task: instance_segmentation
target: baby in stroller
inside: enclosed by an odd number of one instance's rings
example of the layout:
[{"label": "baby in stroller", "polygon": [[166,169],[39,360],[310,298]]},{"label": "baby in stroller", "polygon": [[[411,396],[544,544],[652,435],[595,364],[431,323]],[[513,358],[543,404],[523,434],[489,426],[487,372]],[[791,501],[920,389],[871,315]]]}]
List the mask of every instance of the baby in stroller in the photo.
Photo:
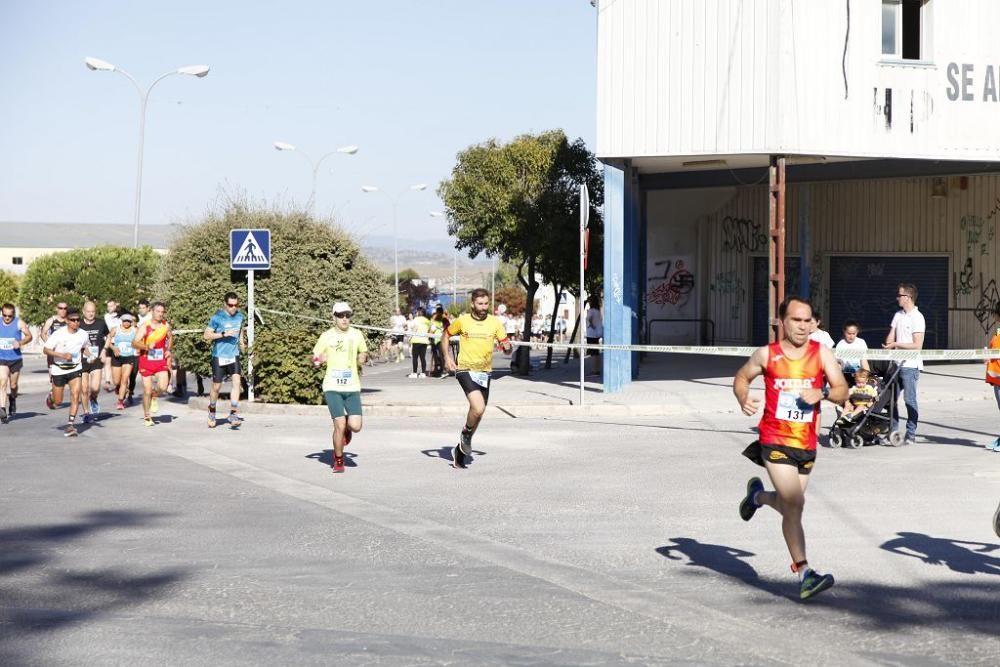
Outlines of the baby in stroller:
[{"label": "baby in stroller", "polygon": [[899,366],[891,361],[884,364],[872,363],[872,372],[862,368],[855,372],[854,384],[851,388],[848,401],[841,415],[830,430],[829,444],[833,447],[847,446],[853,448],[874,444],[888,444],[894,446],[901,444],[900,434],[896,432],[890,433],[891,413],[896,396],[895,387],[898,383]]}]

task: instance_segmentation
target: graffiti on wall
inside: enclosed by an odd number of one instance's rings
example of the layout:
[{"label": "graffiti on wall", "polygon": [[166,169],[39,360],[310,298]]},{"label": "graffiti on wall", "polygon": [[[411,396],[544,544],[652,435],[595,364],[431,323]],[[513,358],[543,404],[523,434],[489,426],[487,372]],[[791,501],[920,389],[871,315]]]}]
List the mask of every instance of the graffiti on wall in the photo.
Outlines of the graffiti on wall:
[{"label": "graffiti on wall", "polygon": [[733,301],[729,308],[730,314],[730,318],[734,320],[739,319],[743,305],[746,301],[747,291],[742,280],[735,271],[717,273],[714,279],[710,285],[710,289],[715,295],[730,297]]},{"label": "graffiti on wall", "polygon": [[692,269],[693,265],[689,257],[655,259],[649,263],[649,274],[647,278],[647,300],[649,304],[663,308],[672,306],[679,310],[690,303],[695,289],[695,275]]},{"label": "graffiti on wall", "polygon": [[953,292],[956,299],[962,296],[967,296],[971,294],[983,280],[981,274],[978,282],[976,281],[974,272],[973,261],[970,256],[966,261],[962,271],[954,276],[953,281],[954,281]]},{"label": "graffiti on wall", "polygon": [[761,223],[749,219],[727,216],[722,219],[723,243],[723,250],[730,252],[755,252],[764,249],[767,244],[767,235]]},{"label": "graffiti on wall", "polygon": [[968,215],[961,218],[960,225],[968,256],[978,252],[979,256],[985,256],[989,255],[991,241],[995,238],[996,228],[995,223],[990,221],[989,216],[985,219],[974,215]]},{"label": "graffiti on wall", "polygon": [[975,306],[974,315],[985,333],[988,332],[993,321],[993,314],[994,310],[1000,302],[1000,289],[998,289],[996,280],[991,280],[982,288],[979,301]]}]

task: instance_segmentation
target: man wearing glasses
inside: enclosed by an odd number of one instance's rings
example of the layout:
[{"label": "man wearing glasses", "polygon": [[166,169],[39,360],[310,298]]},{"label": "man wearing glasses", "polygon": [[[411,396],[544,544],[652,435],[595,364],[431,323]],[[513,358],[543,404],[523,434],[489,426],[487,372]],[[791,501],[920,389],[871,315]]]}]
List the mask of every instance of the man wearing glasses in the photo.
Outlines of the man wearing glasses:
[{"label": "man wearing glasses", "polygon": [[[66,321],[67,305],[64,301],[60,301],[57,305],[55,314],[46,321],[41,328],[40,337],[43,343],[47,342],[49,337],[58,330],[66,326]],[[51,356],[47,356],[47,365],[49,369],[50,383],[50,391],[46,398],[46,406],[51,410],[55,409],[57,403],[53,400],[55,384],[52,381],[52,375],[51,371],[54,361]]]},{"label": "man wearing glasses", "polygon": [[333,422],[333,445],[334,451],[332,469],[333,473],[344,473],[343,448],[351,442],[352,433],[362,430],[362,410],[359,366],[364,364],[369,356],[366,340],[360,330],[351,327],[351,306],[345,302],[336,302],[333,307],[334,326],[323,333],[314,346],[312,360],[315,367],[326,362],[326,372],[323,383],[324,397]]},{"label": "man wearing glasses", "polygon": [[241,367],[239,358],[240,352],[246,350],[246,342],[243,333],[244,314],[239,310],[239,298],[235,292],[227,292],[224,297],[224,306],[213,314],[203,335],[205,340],[212,342],[212,383],[208,413],[208,428],[216,428],[216,405],[225,377],[231,377],[230,411],[228,421],[233,428],[237,428],[243,421],[239,413],[239,402],[241,390]]},{"label": "man wearing glasses", "polygon": [[[915,303],[917,298],[917,288],[912,283],[900,283],[897,288],[897,302],[901,308],[894,316],[883,349],[922,350],[926,328],[925,318],[919,311]],[[920,372],[923,366],[922,359],[906,360],[901,364],[900,377],[903,386],[904,398],[907,414],[904,444],[914,444],[918,420],[917,386]],[[891,427],[893,431],[897,430],[899,421],[898,406],[894,402]]]},{"label": "man wearing glasses", "polygon": [[48,336],[44,348],[44,353],[54,360],[50,369],[52,384],[52,399],[55,405],[61,404],[65,387],[70,387],[70,401],[68,422],[64,434],[67,438],[78,435],[75,425],[78,406],[83,404],[85,416],[89,415],[89,405],[82,397],[82,378],[83,362],[85,358],[91,363],[97,359],[90,348],[90,336],[80,328],[81,316],[79,310],[70,307],[66,312],[65,326]]},{"label": "man wearing glasses", "polygon": [[16,315],[14,305],[6,302],[0,309],[0,423],[6,424],[16,411],[16,399],[18,388],[19,375],[23,365],[21,348],[33,339],[29,329]]}]

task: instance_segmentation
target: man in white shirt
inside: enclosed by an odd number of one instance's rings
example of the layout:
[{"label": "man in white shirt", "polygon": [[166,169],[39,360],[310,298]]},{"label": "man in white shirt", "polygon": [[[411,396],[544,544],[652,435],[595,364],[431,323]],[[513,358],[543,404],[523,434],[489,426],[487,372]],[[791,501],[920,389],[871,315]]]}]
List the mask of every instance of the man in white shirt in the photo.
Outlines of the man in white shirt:
[{"label": "man in white shirt", "polygon": [[83,405],[85,416],[89,414],[89,401],[82,400],[82,378],[83,367],[82,362],[85,358],[90,362],[96,361],[97,357],[90,348],[90,336],[80,328],[81,316],[79,309],[69,308],[66,312],[66,326],[53,333],[45,340],[44,353],[54,359],[50,371],[52,382],[53,401],[57,406],[62,402],[64,391],[68,385],[70,392],[69,416],[64,435],[68,437],[77,436],[75,422],[79,405]]},{"label": "man in white shirt", "polygon": [[[922,350],[926,329],[925,319],[916,306],[917,288],[912,283],[900,283],[897,288],[897,300],[901,308],[894,316],[883,348],[888,349]],[[924,365],[919,358],[914,360],[906,360],[901,365],[900,376],[903,387],[904,401],[907,411],[907,417],[904,444],[914,444],[918,421],[917,387],[920,371]],[[898,406],[894,404],[891,430],[898,430]]]},{"label": "man in white shirt", "polygon": [[389,354],[391,359],[398,363],[403,361],[404,357],[403,347],[404,343],[404,337],[407,327],[407,320],[401,313],[398,307],[390,318],[390,330],[391,328]]}]

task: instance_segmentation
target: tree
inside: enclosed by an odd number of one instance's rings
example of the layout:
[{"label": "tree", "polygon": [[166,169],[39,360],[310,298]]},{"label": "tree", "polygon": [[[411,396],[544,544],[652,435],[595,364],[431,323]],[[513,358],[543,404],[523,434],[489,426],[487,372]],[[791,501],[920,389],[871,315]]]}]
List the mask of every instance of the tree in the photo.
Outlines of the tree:
[{"label": "tree", "polygon": [[496,289],[496,297],[497,305],[501,304],[505,304],[507,314],[512,315],[519,315],[525,311],[527,299],[527,293],[520,285],[500,288]]},{"label": "tree", "polygon": [[125,305],[134,304],[141,298],[154,298],[154,284],[162,258],[148,246],[137,249],[115,246],[99,246],[54,253],[40,257],[30,264],[23,279],[19,295],[19,305],[23,318],[29,323],[40,324],[53,314],[54,305],[61,300],[78,307],[88,299],[100,303],[113,299]]},{"label": "tree", "polygon": [[[578,158],[580,140],[570,144],[561,129],[535,135],[523,135],[506,144],[492,140],[470,147],[459,153],[451,178],[440,183],[438,193],[444,203],[449,225],[449,234],[456,238],[456,248],[467,248],[472,258],[483,251],[517,267],[519,281],[526,291],[525,329],[521,338],[528,341],[539,274],[550,241],[566,243],[555,231],[569,228],[576,207],[571,183],[582,171],[565,161]],[[516,367],[523,373],[527,373],[526,347],[521,347]]]},{"label": "tree", "polygon": [[[210,345],[199,335],[227,291],[235,291],[246,305],[246,272],[229,270],[229,232],[235,228],[263,228],[271,230],[272,269],[255,272],[255,302],[263,321],[255,328],[255,385],[263,401],[320,403],[322,371],[314,370],[310,362],[312,344],[323,330],[332,326],[330,308],[335,301],[344,300],[352,304],[354,324],[384,326],[392,298],[391,282],[362,255],[356,243],[343,230],[298,211],[281,211],[232,202],[220,211],[211,213],[202,221],[185,228],[168,250],[157,285],[157,292],[168,304],[168,318],[177,329],[194,329],[196,333],[175,337],[175,353],[180,363],[188,370],[203,376],[210,374]],[[381,335],[373,333],[369,342],[376,344]]]},{"label": "tree", "polygon": [[13,273],[6,271],[0,270],[0,304],[7,303],[11,303],[17,305],[20,277]]}]

